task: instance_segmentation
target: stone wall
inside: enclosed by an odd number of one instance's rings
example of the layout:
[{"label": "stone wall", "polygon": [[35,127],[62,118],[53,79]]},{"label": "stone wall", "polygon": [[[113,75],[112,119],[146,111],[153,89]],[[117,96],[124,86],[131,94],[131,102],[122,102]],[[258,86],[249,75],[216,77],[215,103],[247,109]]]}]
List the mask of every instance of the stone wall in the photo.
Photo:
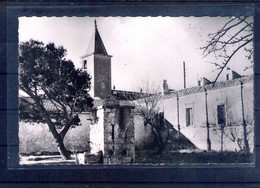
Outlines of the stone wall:
[{"label": "stone wall", "polygon": [[[107,163],[116,163],[116,160],[124,160],[119,158],[120,153],[125,155],[124,161],[129,161],[134,160],[134,146],[139,147],[152,142],[151,128],[148,126],[144,126],[142,118],[138,114],[134,114],[133,107],[126,102],[118,101],[113,101],[104,105],[104,108],[100,108],[97,112],[98,121],[89,121],[89,115],[85,113],[80,114],[82,125],[68,131],[64,141],[68,150],[73,151],[90,151],[90,145],[92,153],[102,150],[106,156]],[[247,135],[251,151],[254,149],[254,110],[253,79],[244,80],[242,87],[242,96],[241,93],[241,87],[240,80],[236,79],[230,85],[218,86],[207,89],[208,122],[210,126],[210,137],[212,149],[217,151],[221,150],[240,151],[239,145],[243,145],[243,139],[241,144],[240,142],[243,137],[243,127],[242,102],[243,100],[244,119],[247,124]],[[203,87],[197,87],[178,92],[178,101],[176,94],[165,95],[162,107],[165,119],[178,131],[178,120],[177,115],[179,110],[179,124],[181,133],[200,149],[207,150],[206,106],[205,99],[205,91]],[[26,153],[47,151],[52,152],[58,152],[55,142],[46,124],[36,124],[19,122],[19,145],[20,153]],[[217,104],[225,104],[227,124],[222,131],[217,123]],[[186,121],[186,108],[192,108],[192,121],[191,125],[187,126]],[[194,89],[197,92],[189,92]],[[179,102],[179,109],[177,107],[177,102]]]},{"label": "stone wall", "polygon": [[[103,154],[103,158],[104,164],[113,164],[130,163],[134,162],[135,158],[135,153],[134,122],[134,118],[133,109],[134,107],[129,104],[124,104],[120,101],[116,101],[110,100],[112,101],[106,101],[102,108],[98,108],[97,119],[98,119],[97,123],[90,127],[90,132],[93,133],[95,132],[95,135],[91,136],[90,141],[92,146],[91,151],[95,152],[102,149]],[[101,139],[95,139],[99,137]],[[101,140],[104,143],[100,143]]]},{"label": "stone wall", "polygon": [[[19,122],[19,153],[39,153],[47,151],[48,152],[58,152],[58,150],[54,139],[47,125],[42,123],[31,123]],[[64,141],[66,148],[71,151],[90,151],[89,138],[89,130],[90,132],[89,123],[89,114],[84,113],[79,115],[82,125],[70,129],[66,135]]]},{"label": "stone wall", "polygon": [[104,152],[104,110],[103,108],[99,108],[96,113],[97,117],[96,121],[94,120],[95,122],[90,124],[90,149],[91,147],[90,153],[93,154],[94,154],[100,151]]},{"label": "stone wall", "polygon": [[[75,128],[70,129],[65,137],[65,144],[68,150],[73,151],[89,151],[93,154],[101,150],[104,151],[104,109],[100,108],[97,112],[98,122],[92,122],[88,120],[90,118],[89,114],[79,114],[81,121],[82,125]],[[47,124],[37,123],[31,123],[19,122],[19,139],[20,143],[19,145],[20,153],[32,153],[48,151],[49,152],[58,152],[54,139],[52,135],[49,131]],[[134,128],[133,128],[136,147],[142,147],[152,142],[153,138],[151,134],[151,126],[144,126],[143,121],[141,116],[137,114],[134,114]]]},{"label": "stone wall", "polygon": [[136,114],[134,115],[135,135],[135,147],[141,149],[146,146],[151,144],[154,140],[154,138],[152,134],[152,129],[150,125],[144,125],[144,121],[142,117],[138,114]]}]

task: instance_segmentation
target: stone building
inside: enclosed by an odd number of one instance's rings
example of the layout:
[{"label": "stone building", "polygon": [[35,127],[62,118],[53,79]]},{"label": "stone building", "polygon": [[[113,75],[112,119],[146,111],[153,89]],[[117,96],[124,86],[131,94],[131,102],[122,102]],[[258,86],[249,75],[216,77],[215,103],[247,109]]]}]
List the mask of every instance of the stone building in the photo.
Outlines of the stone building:
[{"label": "stone building", "polygon": [[[224,81],[218,82],[214,84],[204,77],[199,80],[197,87],[189,88],[177,91],[169,88],[166,80],[163,81],[162,102],[162,108],[164,113],[164,117],[168,122],[172,124],[173,128],[179,131],[191,141],[196,146],[200,149],[205,150],[210,149],[219,151],[230,150],[237,151],[243,149],[246,141],[249,145],[252,152],[253,150],[253,126],[254,122],[253,101],[253,76],[241,76],[234,71],[227,69],[223,76]],[[98,92],[93,95],[96,99],[102,100],[108,97],[109,95],[99,95],[97,93],[101,91],[102,80],[110,80],[103,84],[102,89],[106,89],[106,93],[111,95],[109,96],[120,100],[131,99],[131,95],[137,96],[139,92],[134,92],[111,90],[111,56],[108,55],[95,23],[95,31],[94,40],[92,39],[88,50],[93,49],[95,50],[89,53],[96,58],[86,65],[85,57],[91,57],[88,55],[82,57],[82,67],[86,68],[91,73],[94,66],[94,72],[93,77],[94,79],[93,90]],[[143,122],[142,118],[135,114],[135,127],[136,131],[135,138],[136,144],[149,140],[149,135],[152,130],[144,130]],[[102,59],[100,54],[106,58],[106,62]],[[243,128],[246,127],[246,132]],[[103,67],[100,69],[99,65]]]},{"label": "stone building", "polygon": [[[169,89],[166,79],[163,83],[162,100],[162,108],[164,113],[164,117],[171,125],[175,132],[178,131],[193,143],[197,148],[202,150],[231,151],[242,151],[247,141],[251,152],[254,148],[254,106],[253,83],[253,76],[241,76],[236,72],[229,70],[224,76],[226,80],[214,84],[205,78],[198,80],[198,86],[177,91]],[[145,127],[142,118],[138,115],[134,113],[134,107],[124,99],[135,99],[140,93],[136,92],[120,91],[111,88],[111,63],[112,56],[108,54],[95,22],[95,32],[87,50],[86,54],[81,57],[82,61],[82,68],[89,72],[92,77],[92,87],[90,93],[94,100],[95,111],[80,114],[82,126],[77,127],[68,132],[64,141],[67,148],[72,151],[86,151],[92,154],[102,149],[105,164],[124,163],[134,162],[135,154],[134,150],[136,146],[141,145],[145,142],[152,142],[151,128]],[[57,151],[54,140],[46,125],[39,124],[37,129],[30,123],[20,122],[19,129],[20,149],[20,153],[25,153],[47,151]]]},{"label": "stone building", "polygon": [[[200,149],[205,150],[210,149],[219,151],[220,150],[241,150],[244,146],[247,139],[252,152],[253,150],[253,126],[254,122],[253,101],[253,76],[241,76],[234,71],[227,69],[223,76],[224,81],[218,82],[214,84],[204,77],[199,80],[197,87],[189,88],[177,91],[169,88],[166,80],[163,81],[162,102],[162,108],[164,113],[164,117],[168,122],[172,124],[173,128],[179,131],[191,141],[196,146]],[[85,57],[90,57],[90,55],[83,56],[82,61],[82,66],[91,73],[94,66],[93,83],[94,97],[98,100],[106,99],[108,96],[114,98],[121,100],[129,99],[131,100],[131,95],[136,96],[132,98],[133,99],[140,94],[138,92],[134,92],[111,90],[111,56],[108,55],[95,23],[95,31],[94,40],[92,39],[88,49],[94,49],[94,51],[88,53],[95,57],[91,62],[86,65]],[[135,127],[136,131],[135,138],[136,144],[149,140],[149,135],[152,130],[144,130],[143,122],[142,118],[135,114]],[[105,93],[111,95],[99,95],[96,93]],[[101,55],[106,57],[106,63],[101,57]],[[100,87],[104,81],[101,80],[109,80]],[[107,91],[101,92],[102,88]],[[99,65],[103,65],[101,69]],[[247,130],[244,130],[245,125]]]},{"label": "stone building", "polygon": [[106,50],[98,30],[97,28],[96,21],[95,22],[95,31],[93,37],[90,42],[86,53],[81,58],[82,64],[82,68],[86,70],[92,77],[92,87],[90,91],[90,95],[94,98],[106,99],[110,94],[111,96],[111,60],[112,56],[108,54]]},{"label": "stone building", "polygon": [[[171,123],[176,130],[178,130],[200,149],[206,150],[209,149],[207,143],[210,142],[212,150],[223,151],[227,150],[238,151],[244,147],[245,143],[245,139],[247,139],[249,144],[250,150],[253,151],[254,147],[254,115],[253,76],[240,77],[237,73],[232,72],[233,76],[227,80],[213,84],[204,78],[201,85],[194,87],[168,93],[164,95],[163,100],[164,117]],[[243,129],[246,125],[246,131]]]}]

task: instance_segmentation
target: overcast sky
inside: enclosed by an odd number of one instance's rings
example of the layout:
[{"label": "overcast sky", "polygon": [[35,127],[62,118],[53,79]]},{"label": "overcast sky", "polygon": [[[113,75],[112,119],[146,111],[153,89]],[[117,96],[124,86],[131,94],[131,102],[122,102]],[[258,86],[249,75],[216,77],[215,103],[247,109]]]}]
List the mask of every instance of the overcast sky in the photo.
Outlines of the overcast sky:
[{"label": "overcast sky", "polygon": [[[99,32],[109,55],[112,55],[112,85],[115,85],[117,90],[137,90],[136,88],[141,85],[141,80],[151,80],[158,83],[165,79],[171,89],[183,89],[183,61],[186,61],[187,87],[191,87],[196,85],[196,80],[198,76],[207,78],[212,82],[216,76],[218,72],[212,72],[216,67],[206,62],[217,61],[212,57],[203,58],[201,47],[205,45],[208,33],[216,32],[229,18],[223,17],[100,17],[96,18],[92,17],[21,17],[19,20],[19,41],[27,41],[31,39],[39,40],[45,43],[53,42],[57,45],[62,45],[67,49],[68,53],[67,58],[72,60],[75,63],[76,67],[80,67],[80,57],[86,53],[91,37],[94,31],[94,20],[96,19]],[[229,67],[240,74],[245,75],[252,74],[254,70],[243,71],[244,67],[249,64],[243,53],[233,57],[233,61],[229,63]]]}]

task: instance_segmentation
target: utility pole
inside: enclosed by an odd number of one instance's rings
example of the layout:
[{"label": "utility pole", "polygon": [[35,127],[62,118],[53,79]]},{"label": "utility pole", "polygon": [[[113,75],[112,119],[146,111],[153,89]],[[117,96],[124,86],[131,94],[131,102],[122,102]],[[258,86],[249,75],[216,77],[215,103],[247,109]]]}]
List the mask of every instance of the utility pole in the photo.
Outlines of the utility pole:
[{"label": "utility pole", "polygon": [[177,92],[176,96],[177,94],[177,119],[178,133],[178,140],[180,136],[180,130],[179,117],[179,96]]},{"label": "utility pole", "polygon": [[184,90],[186,87],[186,74],[185,61],[183,61],[183,69],[184,83]]}]

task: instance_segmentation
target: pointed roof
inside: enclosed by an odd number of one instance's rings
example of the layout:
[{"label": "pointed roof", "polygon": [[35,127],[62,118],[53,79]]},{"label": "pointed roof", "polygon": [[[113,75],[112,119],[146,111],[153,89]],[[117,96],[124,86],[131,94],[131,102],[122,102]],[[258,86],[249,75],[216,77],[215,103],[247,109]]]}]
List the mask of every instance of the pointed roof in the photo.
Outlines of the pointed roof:
[{"label": "pointed roof", "polygon": [[95,21],[95,31],[91,38],[91,40],[88,47],[87,51],[84,56],[81,57],[81,58],[89,56],[93,54],[99,54],[108,56],[108,54],[105,48],[104,44],[100,35],[97,27],[96,20]]},{"label": "pointed roof", "polygon": [[95,21],[95,48],[94,53],[106,55],[108,55],[107,51],[106,50],[100,35],[97,28],[96,19]]}]

